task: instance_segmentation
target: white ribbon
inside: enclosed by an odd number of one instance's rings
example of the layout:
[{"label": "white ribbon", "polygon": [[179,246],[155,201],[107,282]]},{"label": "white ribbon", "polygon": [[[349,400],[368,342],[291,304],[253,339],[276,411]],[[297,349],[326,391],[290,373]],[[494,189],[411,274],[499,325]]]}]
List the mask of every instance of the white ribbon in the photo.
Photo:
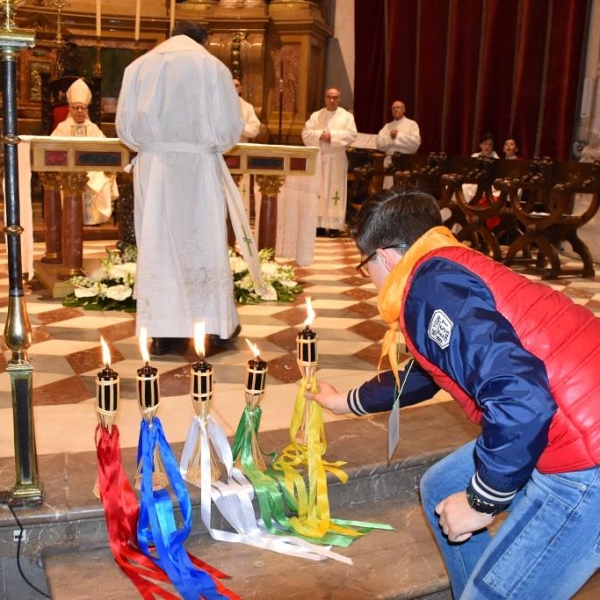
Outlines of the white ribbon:
[{"label": "white ribbon", "polygon": [[221,178],[224,188],[230,220],[242,255],[248,267],[257,291],[261,296],[265,294],[265,286],[262,277],[259,260],[258,249],[251,231],[239,190],[232,178],[223,156],[218,154],[218,163],[221,169]]},{"label": "white ribbon", "polygon": [[[180,463],[180,470],[183,477],[192,484],[198,485],[186,478],[188,469],[199,456],[201,475],[201,519],[214,540],[241,543],[288,555],[318,561],[330,558],[348,564],[353,564],[351,559],[332,551],[330,546],[319,546],[298,538],[271,534],[257,522],[252,503],[254,495],[253,487],[241,471],[233,466],[233,457],[227,437],[217,422],[209,414],[205,420],[197,416],[192,420],[184,446]],[[212,482],[211,463],[211,445],[227,472],[227,483],[220,481]],[[212,499],[223,516],[237,533],[215,529],[211,525]]]}]

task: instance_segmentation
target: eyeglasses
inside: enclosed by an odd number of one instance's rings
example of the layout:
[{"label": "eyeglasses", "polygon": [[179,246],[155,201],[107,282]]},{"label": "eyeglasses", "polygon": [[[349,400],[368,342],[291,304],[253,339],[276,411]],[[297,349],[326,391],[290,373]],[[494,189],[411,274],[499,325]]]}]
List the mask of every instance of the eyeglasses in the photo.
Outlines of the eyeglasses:
[{"label": "eyeglasses", "polygon": [[400,244],[396,244],[377,249],[360,262],[355,268],[361,276],[365,278],[369,278],[370,274],[366,266],[375,256],[379,250],[392,249],[392,248],[404,251],[408,248],[407,244],[402,243]]},{"label": "eyeglasses", "polygon": [[83,105],[69,105],[69,108],[72,110],[77,112],[82,111],[82,112],[87,110],[87,106]]}]

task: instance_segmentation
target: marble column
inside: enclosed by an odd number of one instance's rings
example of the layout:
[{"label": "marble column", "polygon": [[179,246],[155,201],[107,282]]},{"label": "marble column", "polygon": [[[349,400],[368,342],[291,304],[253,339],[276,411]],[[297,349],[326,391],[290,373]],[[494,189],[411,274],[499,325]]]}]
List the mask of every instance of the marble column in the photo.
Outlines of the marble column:
[{"label": "marble column", "polygon": [[285,181],[285,177],[265,175],[257,175],[256,179],[261,193],[261,203],[258,232],[258,238],[257,242],[259,250],[266,248],[276,248],[277,228],[277,209],[278,195]]},{"label": "marble column", "polygon": [[41,260],[43,262],[53,264],[60,264],[62,261],[62,242],[61,237],[62,205],[60,191],[60,178],[58,173],[54,172],[40,172],[39,177],[44,189],[43,202],[45,247],[45,253]]},{"label": "marble column", "polygon": [[83,273],[82,269],[83,261],[83,220],[82,195],[86,187],[88,176],[86,172],[73,172],[69,173],[61,173],[60,178],[63,194],[62,229],[62,248],[63,260],[58,272],[58,278],[64,280]]}]

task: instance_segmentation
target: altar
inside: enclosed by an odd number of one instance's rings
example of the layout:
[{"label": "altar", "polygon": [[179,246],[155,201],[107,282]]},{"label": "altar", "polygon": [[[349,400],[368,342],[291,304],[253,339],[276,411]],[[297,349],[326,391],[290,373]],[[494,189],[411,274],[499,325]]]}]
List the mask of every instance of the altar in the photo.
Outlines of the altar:
[{"label": "altar", "polygon": [[27,158],[26,150],[29,146],[29,161],[23,159],[20,171],[20,181],[29,178],[32,171],[38,173],[44,189],[43,207],[45,242],[45,253],[41,260],[33,263],[34,273],[44,288],[54,297],[65,297],[73,288],[66,280],[83,273],[83,216],[82,195],[85,190],[90,172],[99,171],[110,173],[123,171],[130,162],[130,150],[117,138],[88,138],[33,136],[22,139],[20,157]]},{"label": "altar", "polygon": [[[47,291],[57,298],[66,296],[73,290],[67,279],[84,273],[83,246],[82,194],[86,185],[88,173],[93,171],[114,172],[124,171],[131,161],[130,150],[117,138],[40,137],[29,137],[24,141],[30,148],[30,162],[24,160],[22,179],[30,176],[28,169],[39,173],[44,189],[45,254],[40,261],[36,261],[33,266],[36,277]],[[261,200],[257,216],[256,239],[259,248],[276,248],[278,235],[286,218],[285,211],[278,211],[279,193],[287,175],[306,177],[314,174],[318,149],[301,146],[269,145],[243,143],[235,146],[224,155],[226,165],[236,181],[246,174],[255,174],[261,193]]]}]

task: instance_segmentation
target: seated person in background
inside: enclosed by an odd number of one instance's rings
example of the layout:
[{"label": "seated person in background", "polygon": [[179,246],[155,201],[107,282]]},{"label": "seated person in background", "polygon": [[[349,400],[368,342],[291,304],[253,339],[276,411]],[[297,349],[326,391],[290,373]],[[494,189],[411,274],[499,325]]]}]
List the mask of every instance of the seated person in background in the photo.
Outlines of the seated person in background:
[{"label": "seated person in background", "polygon": [[504,158],[510,160],[515,159],[519,159],[518,153],[519,149],[515,140],[510,138],[504,142],[503,148]]},{"label": "seated person in background", "polygon": [[480,150],[472,154],[471,157],[489,157],[499,159],[498,154],[494,150],[494,141],[493,136],[489,133],[485,133],[480,140],[479,145]]},{"label": "seated person in background", "polygon": [[242,98],[242,82],[234,77],[233,82],[239,97],[241,111],[244,122],[244,128],[239,142],[249,142],[259,134],[260,130],[260,121],[256,115],[254,107],[248,102]]},{"label": "seated person in background", "polygon": [[[397,100],[393,102],[391,109],[393,117],[393,120],[385,125],[379,132],[376,139],[376,145],[377,149],[385,153],[384,167],[388,167],[392,162],[392,155],[397,152],[403,154],[415,154],[419,149],[421,142],[419,126],[415,121],[410,119],[405,116],[405,106],[403,102]],[[393,176],[385,176],[382,188],[387,189],[393,185]]]},{"label": "seated person in background", "polygon": [[[480,151],[476,152],[471,155],[472,158],[483,157],[490,157],[495,159],[499,159],[498,155],[494,150],[494,143],[493,136],[489,133],[485,133],[481,138],[479,145]],[[477,191],[477,184],[473,183],[465,183],[462,187],[464,197],[466,202],[468,203],[472,201]]]},{"label": "seated person in background", "polygon": [[[600,512],[600,356],[600,320],[591,311],[544,284],[533,282],[461,243],[441,223],[437,201],[421,191],[392,189],[379,192],[363,204],[350,231],[363,259],[358,267],[379,288],[378,305],[381,316],[390,327],[382,346],[395,370],[344,394],[320,380],[317,393],[305,395],[337,414],[363,415],[391,410],[396,400],[402,407],[429,399],[440,387],[446,390],[481,430],[479,436],[430,467],[419,483],[424,512],[445,562],[455,599],[570,599],[600,566],[598,516]],[[399,331],[414,359],[401,371],[397,365],[396,348]],[[509,511],[510,515],[491,536],[488,529],[499,513]]]},{"label": "seated person in background", "polygon": [[[88,113],[88,107],[92,98],[91,90],[82,79],[77,79],[69,88],[66,93],[69,106],[69,116],[56,127],[50,136],[75,137],[105,137],[99,127],[90,121]],[[108,176],[101,171],[88,172],[88,181],[83,200],[83,225],[97,225],[108,221],[112,213],[112,201],[119,197],[115,173]]]}]

